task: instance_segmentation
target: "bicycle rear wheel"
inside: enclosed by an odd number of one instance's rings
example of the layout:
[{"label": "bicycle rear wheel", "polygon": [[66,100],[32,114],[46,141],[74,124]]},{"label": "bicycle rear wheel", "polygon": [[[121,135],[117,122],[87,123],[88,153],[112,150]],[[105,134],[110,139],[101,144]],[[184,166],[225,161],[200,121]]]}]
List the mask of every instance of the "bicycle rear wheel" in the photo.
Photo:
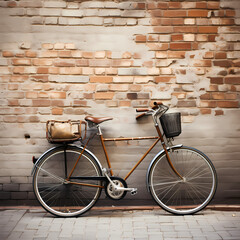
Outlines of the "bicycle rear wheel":
[{"label": "bicycle rear wheel", "polygon": [[173,165],[183,178],[184,179],[180,179],[170,166],[166,157],[166,153],[164,152],[158,156],[149,168],[148,177],[148,187],[153,198],[162,208],[171,213],[180,215],[193,214],[201,210],[208,205],[214,196],[217,186],[217,175],[213,165],[208,157],[197,149],[181,146],[183,147],[174,147],[168,150],[169,155]]},{"label": "bicycle rear wheel", "polygon": [[[62,146],[62,147],[55,148],[41,158],[37,164],[33,177],[33,186],[35,195],[42,207],[52,214],[62,217],[72,217],[83,214],[91,208],[95,204],[99,197],[102,189],[101,187],[94,187],[91,185],[96,185],[101,186],[101,182],[97,180],[88,180],[70,179],[70,181],[66,181],[66,179],[76,162],[80,153],[82,152],[82,148],[68,145],[67,147]],[[71,177],[97,177],[101,176],[101,169],[97,161],[86,151],[84,151]]]}]

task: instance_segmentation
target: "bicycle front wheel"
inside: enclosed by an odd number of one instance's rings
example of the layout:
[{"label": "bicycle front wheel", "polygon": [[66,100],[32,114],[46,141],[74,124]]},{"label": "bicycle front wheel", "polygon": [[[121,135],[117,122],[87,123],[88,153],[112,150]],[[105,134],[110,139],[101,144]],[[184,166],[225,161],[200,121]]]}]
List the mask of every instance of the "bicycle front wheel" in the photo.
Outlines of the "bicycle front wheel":
[{"label": "bicycle front wheel", "polygon": [[[73,217],[84,213],[90,209],[95,204],[99,197],[102,189],[101,182],[90,178],[102,176],[101,169],[97,161],[86,151],[84,151],[80,159],[73,172],[72,177],[68,180],[66,180],[74,166],[82,150],[81,148],[69,145],[66,147],[62,146],[62,147],[55,148],[41,158],[37,164],[33,177],[33,186],[36,197],[40,204],[49,212],[57,216],[64,217]],[[79,177],[83,177],[83,179],[79,179]]]},{"label": "bicycle front wheel", "polygon": [[217,175],[213,165],[208,157],[197,149],[181,146],[183,147],[174,147],[168,151],[173,166],[182,177],[182,179],[174,172],[170,165],[164,152],[157,157],[150,167],[148,174],[148,187],[153,198],[162,208],[171,213],[180,215],[193,214],[201,210],[208,205],[214,196],[217,186]]}]

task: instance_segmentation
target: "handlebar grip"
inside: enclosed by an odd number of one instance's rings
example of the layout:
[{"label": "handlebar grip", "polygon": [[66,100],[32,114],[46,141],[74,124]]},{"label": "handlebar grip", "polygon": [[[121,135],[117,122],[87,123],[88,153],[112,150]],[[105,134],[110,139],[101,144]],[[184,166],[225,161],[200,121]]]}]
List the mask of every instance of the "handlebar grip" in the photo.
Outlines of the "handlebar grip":
[{"label": "handlebar grip", "polygon": [[154,102],[155,107],[156,106],[159,105],[163,105],[163,103],[161,102]]},{"label": "handlebar grip", "polygon": [[147,108],[139,108],[135,110],[137,111],[135,112],[146,112],[150,110]]},{"label": "handlebar grip", "polygon": [[137,120],[142,117],[145,116],[145,113],[143,113],[137,116],[136,117]]}]

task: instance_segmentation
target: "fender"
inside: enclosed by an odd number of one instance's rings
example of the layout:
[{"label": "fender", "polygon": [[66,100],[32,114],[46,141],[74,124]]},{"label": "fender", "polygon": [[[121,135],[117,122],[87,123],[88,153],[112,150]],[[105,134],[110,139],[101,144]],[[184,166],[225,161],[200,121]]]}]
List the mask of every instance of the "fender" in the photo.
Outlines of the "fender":
[{"label": "fender", "polygon": [[[150,163],[148,168],[146,178],[146,183],[147,189],[149,192],[149,183],[148,185],[149,173],[151,168],[153,164],[158,157],[165,152],[163,148],[161,151],[157,153]],[[168,152],[170,149],[174,149],[179,148],[183,146],[182,144],[178,144],[180,145],[176,145],[171,147],[167,147]]]},{"label": "fender", "polygon": [[[59,148],[62,148],[62,146],[56,146],[58,147],[54,147],[48,150],[41,155],[37,160],[34,165],[32,169],[31,175],[33,175],[34,174],[38,164],[42,159],[44,157],[52,151],[53,151]],[[83,150],[86,151],[90,156],[94,158],[94,159],[97,163],[99,165],[101,172],[101,176],[102,174],[102,169],[103,169],[101,164],[97,157],[90,151],[87,149]],[[69,145],[67,146],[71,146],[81,149],[82,151],[84,147],[82,146],[73,145]]]}]

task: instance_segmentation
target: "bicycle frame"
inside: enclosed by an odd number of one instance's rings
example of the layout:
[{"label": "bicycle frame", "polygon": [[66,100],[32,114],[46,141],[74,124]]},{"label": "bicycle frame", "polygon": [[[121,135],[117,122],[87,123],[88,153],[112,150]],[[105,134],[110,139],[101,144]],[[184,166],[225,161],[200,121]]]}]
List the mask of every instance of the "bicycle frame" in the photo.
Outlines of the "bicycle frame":
[{"label": "bicycle frame", "polygon": [[163,148],[163,149],[166,153],[167,158],[170,165],[173,171],[178,175],[181,180],[182,178],[182,177],[175,168],[172,163],[169,156],[166,145],[161,132],[159,126],[157,122],[155,122],[155,126],[158,134],[159,136],[140,137],[124,138],[104,138],[102,134],[101,129],[99,125],[97,126],[98,128],[100,139],[104,152],[108,166],[109,167],[111,176],[113,176],[113,172],[111,166],[111,164],[109,158],[104,142],[111,141],[127,141],[132,140],[130,141],[139,140],[145,140],[156,139],[156,140],[148,149],[141,158],[136,164],[129,172],[124,178],[124,180],[128,180],[127,179],[134,171],[145,158],[149,153],[156,145],[161,139],[161,144]]},{"label": "bicycle frame", "polygon": [[[121,138],[104,138],[101,130],[100,125],[97,125],[98,133],[105,156],[108,167],[110,172],[110,176],[114,176],[113,170],[112,169],[111,164],[107,151],[105,144],[105,142],[112,141],[127,141],[146,140],[155,139],[155,141],[148,149],[143,155],[140,159],[135,165],[123,179],[126,181],[139,165],[156,145],[160,140],[163,148],[163,151],[165,151],[168,162],[170,166],[176,175],[181,179],[183,179],[183,178],[178,172],[173,165],[169,156],[167,148],[162,134],[156,119],[155,115],[154,114],[153,119],[158,136],[137,137]],[[79,156],[75,164],[66,180],[68,181],[71,179],[75,179],[71,177],[83,153],[87,146],[88,142],[87,142]],[[84,184],[86,183],[80,183],[70,182],[73,184],[83,185],[87,186],[96,187],[101,187],[103,186]]]}]

